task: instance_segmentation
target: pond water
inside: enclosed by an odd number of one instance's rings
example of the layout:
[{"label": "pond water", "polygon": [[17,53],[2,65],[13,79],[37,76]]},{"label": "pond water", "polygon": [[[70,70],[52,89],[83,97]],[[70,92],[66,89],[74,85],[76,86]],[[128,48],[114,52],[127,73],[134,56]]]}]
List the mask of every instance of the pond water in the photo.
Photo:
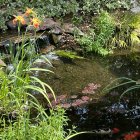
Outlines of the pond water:
[{"label": "pond water", "polygon": [[[130,85],[120,88],[113,90],[105,95],[101,91],[113,80],[119,77],[126,77],[131,78],[135,80],[139,80],[140,76],[140,60],[133,60],[134,56],[126,55],[114,55],[116,56],[104,57],[96,57],[96,56],[88,58],[81,60],[69,60],[67,59],[51,60],[53,65],[52,71],[54,71],[54,74],[36,73],[40,78],[51,86],[55,92],[57,96],[63,95],[67,95],[67,97],[72,97],[70,96],[75,95],[79,97],[83,96],[82,90],[90,83],[100,84],[101,86],[95,93],[90,95],[90,100],[88,104],[81,105],[73,107],[68,108],[67,113],[70,119],[69,126],[73,125],[77,126],[77,131],[92,131],[100,129],[102,130],[117,128],[121,131],[117,134],[112,136],[108,135],[104,135],[84,134],[77,136],[71,140],[82,140],[89,139],[87,140],[100,139],[116,139],[122,137],[126,133],[133,131],[140,130],[140,98],[139,94],[140,90],[134,91],[130,93],[119,103],[119,98],[122,92],[127,89]],[[48,67],[43,64],[42,67]]]}]

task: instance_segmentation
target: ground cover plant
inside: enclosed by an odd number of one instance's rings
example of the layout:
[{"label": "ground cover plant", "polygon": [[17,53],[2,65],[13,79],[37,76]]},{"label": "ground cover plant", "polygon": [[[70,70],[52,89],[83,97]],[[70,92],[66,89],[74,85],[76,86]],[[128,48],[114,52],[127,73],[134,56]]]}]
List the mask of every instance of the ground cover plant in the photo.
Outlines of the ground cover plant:
[{"label": "ground cover plant", "polygon": [[130,3],[130,1],[128,0],[118,0],[120,1],[113,0],[109,1],[109,0],[87,0],[82,0],[78,1],[74,0],[65,0],[67,1],[59,0],[57,1],[55,0],[15,0],[16,1],[10,0],[0,0],[0,22],[0,28],[2,29],[6,29],[5,22],[9,20],[15,13],[16,15],[16,11],[23,11],[27,8],[26,7],[34,8],[35,7],[39,13],[39,14],[43,16],[47,16],[51,17],[54,16],[61,17],[67,14],[71,13],[77,17],[77,13],[79,12],[85,15],[87,14],[94,13],[99,13],[101,9],[106,9],[111,10],[119,8],[129,9]]}]

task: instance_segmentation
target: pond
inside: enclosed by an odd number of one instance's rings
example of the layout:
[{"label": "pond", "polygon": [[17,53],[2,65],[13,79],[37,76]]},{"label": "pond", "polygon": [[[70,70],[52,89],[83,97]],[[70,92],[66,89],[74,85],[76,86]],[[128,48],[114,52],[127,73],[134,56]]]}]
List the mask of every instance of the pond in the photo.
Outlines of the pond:
[{"label": "pond", "polygon": [[[130,86],[128,85],[124,87],[117,88],[104,95],[102,91],[108,84],[115,79],[120,77],[124,77],[131,78],[137,81],[140,77],[140,60],[133,60],[134,56],[132,55],[126,55],[119,53],[121,54],[117,55],[106,57],[93,56],[85,59],[79,60],[81,59],[71,60],[62,58],[60,59],[56,57],[59,60],[51,60],[53,67],[51,69],[55,74],[36,73],[36,76],[38,76],[52,87],[58,97],[62,97],[62,101],[64,99],[62,95],[66,95],[69,100],[66,101],[70,104],[73,100],[73,96],[77,96],[74,98],[78,99],[83,96],[82,90],[90,83],[99,84],[101,85],[93,94],[87,95],[90,99],[88,103],[77,106],[68,106],[71,108],[67,109],[67,114],[70,118],[69,125],[73,125],[77,126],[77,131],[93,131],[97,130],[98,131],[102,130],[106,132],[106,131],[111,130],[115,128],[119,129],[119,133],[112,136],[109,133],[105,135],[99,132],[99,135],[91,134],[83,134],[75,137],[71,140],[82,140],[89,139],[87,140],[100,139],[115,139],[123,137],[124,134],[131,131],[135,131],[140,130],[140,98],[139,94],[140,90],[134,91],[125,96],[125,97],[120,103],[119,100],[120,94]],[[43,63],[42,67],[47,67]],[[60,102],[65,104],[64,101]]]}]

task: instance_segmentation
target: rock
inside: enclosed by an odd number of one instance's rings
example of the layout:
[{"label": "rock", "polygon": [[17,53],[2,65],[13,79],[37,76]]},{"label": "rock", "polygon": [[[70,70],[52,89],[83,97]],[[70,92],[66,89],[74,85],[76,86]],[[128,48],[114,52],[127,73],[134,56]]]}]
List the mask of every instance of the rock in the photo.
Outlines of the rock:
[{"label": "rock", "polygon": [[8,20],[10,21],[6,22],[6,24],[8,28],[8,29],[12,29],[13,30],[17,29],[17,25],[15,24],[13,24],[13,20]]},{"label": "rock", "polygon": [[74,35],[74,34],[78,35],[83,36],[84,34],[81,30],[72,24],[68,23],[64,23],[63,28],[65,33],[68,33]]},{"label": "rock", "polygon": [[69,34],[65,34],[61,35],[51,34],[50,36],[51,40],[54,45],[57,45],[57,47],[61,47],[61,49],[66,49],[64,48],[69,49],[74,49],[75,51],[75,49],[78,45],[74,38],[75,37]]},{"label": "rock", "polygon": [[140,7],[138,6],[133,8],[132,7],[131,12],[136,13],[140,13]]},{"label": "rock", "polygon": [[60,59],[59,58],[54,52],[49,52],[46,56],[47,59],[51,61],[53,60],[57,60],[55,61],[53,61],[52,64],[56,66],[60,66],[60,61],[56,61]]},{"label": "rock", "polygon": [[62,45],[67,41],[65,40],[63,35],[61,35],[51,34],[51,39],[54,44],[58,44],[58,43]]},{"label": "rock", "polygon": [[9,41],[11,40],[5,40],[1,42],[0,43],[0,47],[7,46],[9,46],[11,42]]},{"label": "rock", "polygon": [[63,29],[59,27],[55,26],[49,31],[49,33],[59,35],[63,33]]},{"label": "rock", "polygon": [[6,65],[0,58],[0,67],[5,67]]},{"label": "rock", "polygon": [[44,31],[45,30],[49,30],[49,33],[52,34],[58,34],[56,35],[62,34],[64,30],[61,28],[61,24],[55,21],[51,18],[48,18],[44,19],[44,20],[40,26],[39,30]]},{"label": "rock", "polygon": [[42,54],[46,54],[54,50],[55,48],[55,46],[54,45],[50,45],[48,46],[44,47],[46,48],[41,48],[40,51]]},{"label": "rock", "polygon": [[14,66],[12,64],[8,64],[10,65],[7,65],[7,71],[9,74],[10,71],[14,71]]},{"label": "rock", "polygon": [[139,13],[140,11],[139,1],[137,0],[130,0],[130,2],[132,9],[131,7],[130,11],[135,13]]},{"label": "rock", "polygon": [[30,31],[34,31],[34,26],[32,25],[28,25],[26,29],[26,30],[30,32]]},{"label": "rock", "polygon": [[50,30],[54,28],[55,27],[60,27],[60,24],[56,22],[51,18],[48,18],[44,19],[44,21],[40,27],[39,29],[44,31],[45,30]]}]

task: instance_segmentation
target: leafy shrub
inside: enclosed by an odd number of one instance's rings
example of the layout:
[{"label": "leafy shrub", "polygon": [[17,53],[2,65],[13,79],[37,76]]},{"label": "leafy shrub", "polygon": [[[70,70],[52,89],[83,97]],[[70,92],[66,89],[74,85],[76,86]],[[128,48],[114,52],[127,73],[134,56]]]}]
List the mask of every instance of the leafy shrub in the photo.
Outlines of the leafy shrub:
[{"label": "leafy shrub", "polygon": [[91,0],[83,0],[82,3],[82,8],[81,8],[83,13],[90,13],[90,12],[94,13],[94,12],[98,13],[101,11],[99,10],[106,9],[111,10],[119,8],[122,8],[129,9],[130,1],[128,0],[117,0],[119,1],[113,0],[93,0],[95,1]]},{"label": "leafy shrub", "polygon": [[102,12],[99,16],[96,22],[95,23],[95,27],[96,25],[95,29],[90,29],[90,33],[85,35],[82,37],[77,38],[77,40],[84,49],[85,50],[88,52],[98,52],[96,53],[100,54],[104,56],[112,52],[112,48],[110,48],[108,47],[109,41],[112,36],[114,33],[115,27],[115,23],[113,19],[107,12],[103,11]]},{"label": "leafy shrub", "polygon": [[[140,14],[138,13],[139,14],[130,13],[126,13],[123,15],[122,16],[117,24],[116,32],[112,40],[112,46],[114,46],[116,48],[130,49],[131,50],[137,51],[140,41],[138,32],[140,27]],[[135,49],[136,47],[136,50]]]},{"label": "leafy shrub", "polygon": [[32,7],[36,8],[40,15],[49,16],[57,16],[59,17],[69,13],[73,13],[75,16],[78,11],[82,11],[80,12],[86,14],[97,12],[99,12],[102,8],[108,9],[125,8],[129,9],[129,0],[118,0],[120,1],[113,0],[109,1],[111,0],[82,0],[78,1],[74,0],[36,0],[0,0],[0,22],[0,27],[1,29],[5,29],[6,28],[5,23],[14,13],[15,15],[17,10],[21,11],[25,10],[26,6],[27,7],[33,8]]}]

